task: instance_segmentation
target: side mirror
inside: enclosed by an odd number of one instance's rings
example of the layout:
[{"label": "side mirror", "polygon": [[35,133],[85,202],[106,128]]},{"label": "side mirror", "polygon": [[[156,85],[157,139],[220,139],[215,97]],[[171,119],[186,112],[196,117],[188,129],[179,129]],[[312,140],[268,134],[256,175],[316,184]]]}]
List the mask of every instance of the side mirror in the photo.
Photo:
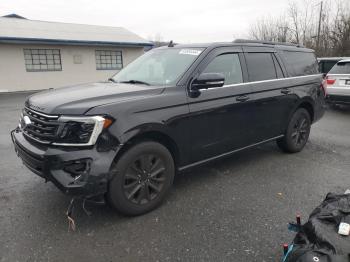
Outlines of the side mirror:
[{"label": "side mirror", "polygon": [[206,89],[210,88],[221,87],[224,85],[225,78],[223,74],[219,73],[203,73],[200,75],[192,82],[191,89],[194,90]]}]

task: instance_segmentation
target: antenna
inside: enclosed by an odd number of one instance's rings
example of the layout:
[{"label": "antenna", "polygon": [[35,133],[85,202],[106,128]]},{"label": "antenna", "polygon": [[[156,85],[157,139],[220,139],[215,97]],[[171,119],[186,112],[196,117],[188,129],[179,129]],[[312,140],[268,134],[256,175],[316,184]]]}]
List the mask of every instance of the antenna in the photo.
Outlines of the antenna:
[{"label": "antenna", "polygon": [[174,47],[173,40],[171,40],[168,45],[168,47]]}]

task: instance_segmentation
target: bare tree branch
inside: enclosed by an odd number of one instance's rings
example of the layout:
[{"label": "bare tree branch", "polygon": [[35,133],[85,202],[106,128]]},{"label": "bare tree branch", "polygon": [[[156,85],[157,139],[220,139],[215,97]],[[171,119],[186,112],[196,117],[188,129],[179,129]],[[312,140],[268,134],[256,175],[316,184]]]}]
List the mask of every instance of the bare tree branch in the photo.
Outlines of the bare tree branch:
[{"label": "bare tree branch", "polygon": [[[298,43],[310,48],[315,49],[318,56],[350,56],[350,1],[346,0],[323,0],[323,8],[320,17],[320,5],[310,0],[303,0],[298,2],[295,0],[290,2],[285,13],[278,17],[262,17],[250,26],[250,30],[249,34],[250,38],[269,41],[290,42]],[[318,25],[320,21],[320,40],[317,46]]]}]

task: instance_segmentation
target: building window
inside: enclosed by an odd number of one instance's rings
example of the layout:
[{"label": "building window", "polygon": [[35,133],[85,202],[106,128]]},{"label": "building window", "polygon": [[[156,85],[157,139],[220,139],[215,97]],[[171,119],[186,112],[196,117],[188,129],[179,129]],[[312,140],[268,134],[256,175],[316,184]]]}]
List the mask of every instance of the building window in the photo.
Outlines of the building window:
[{"label": "building window", "polygon": [[41,71],[61,71],[62,69],[61,58],[60,50],[58,49],[24,49],[24,55],[25,59],[26,71],[30,72]]},{"label": "building window", "polygon": [[120,51],[106,50],[97,50],[95,51],[96,61],[96,69],[99,70],[117,70],[122,69],[123,65],[122,60],[122,52]]}]

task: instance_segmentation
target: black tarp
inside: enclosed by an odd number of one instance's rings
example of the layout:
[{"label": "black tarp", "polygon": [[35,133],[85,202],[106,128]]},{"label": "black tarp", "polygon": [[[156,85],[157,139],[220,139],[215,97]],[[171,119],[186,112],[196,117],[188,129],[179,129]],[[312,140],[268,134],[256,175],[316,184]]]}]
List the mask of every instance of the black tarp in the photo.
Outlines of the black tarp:
[{"label": "black tarp", "polygon": [[338,194],[329,193],[324,200],[311,214],[308,220],[304,225],[300,226],[299,230],[293,241],[293,245],[283,261],[288,262],[350,262],[350,236],[343,236],[338,234],[338,227],[341,222],[350,223],[350,195],[348,194],[336,195]]}]

